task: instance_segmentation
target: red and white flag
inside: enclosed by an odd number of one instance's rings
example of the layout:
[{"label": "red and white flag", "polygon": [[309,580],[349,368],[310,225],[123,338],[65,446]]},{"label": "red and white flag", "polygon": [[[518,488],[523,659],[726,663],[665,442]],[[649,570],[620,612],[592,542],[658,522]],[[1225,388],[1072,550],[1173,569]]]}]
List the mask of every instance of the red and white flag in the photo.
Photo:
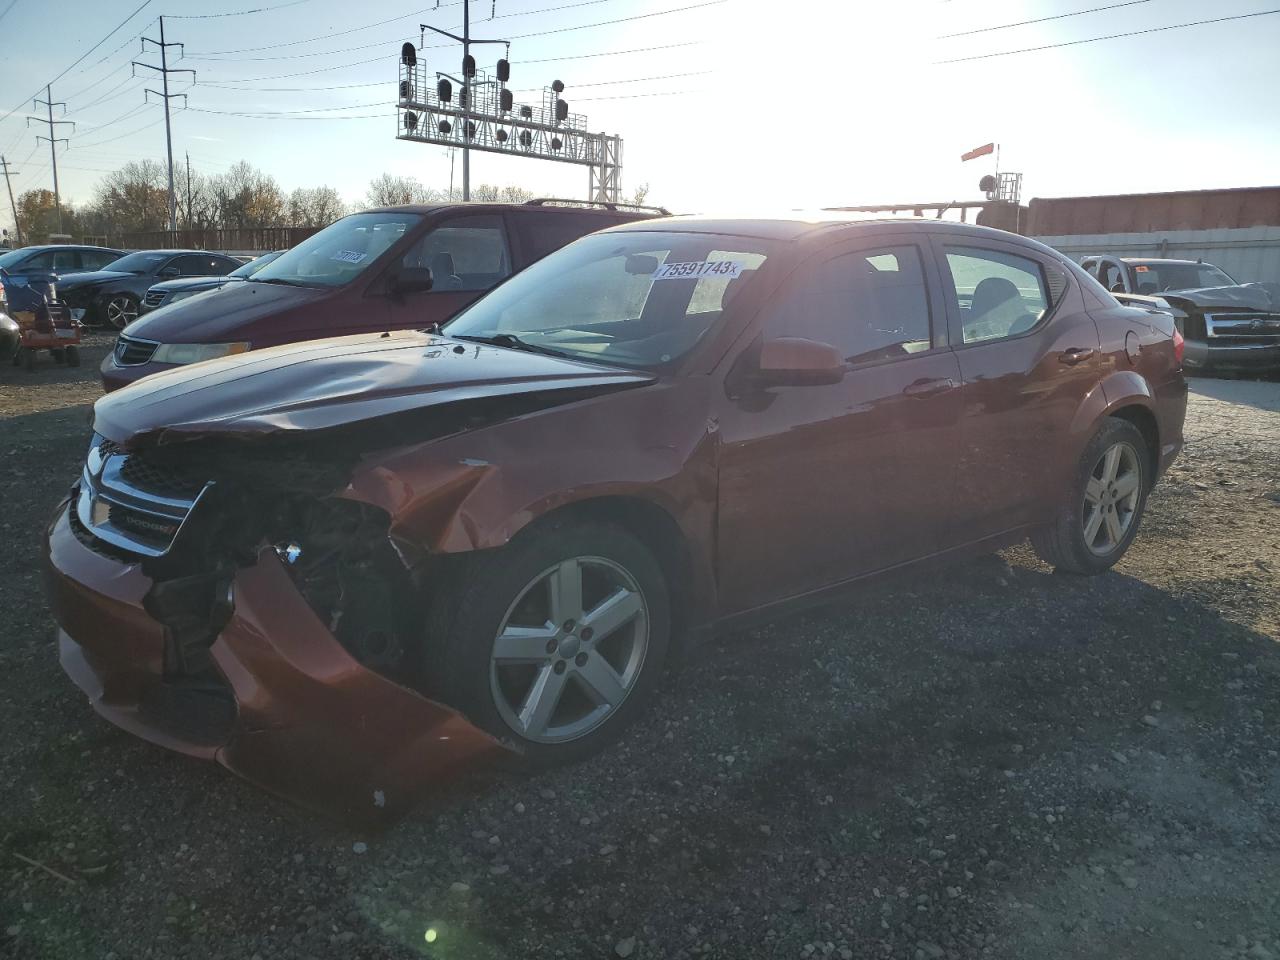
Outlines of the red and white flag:
[{"label": "red and white flag", "polygon": [[993,154],[996,145],[992,142],[969,151],[963,154],[961,158],[962,162],[971,160],[983,156]]}]

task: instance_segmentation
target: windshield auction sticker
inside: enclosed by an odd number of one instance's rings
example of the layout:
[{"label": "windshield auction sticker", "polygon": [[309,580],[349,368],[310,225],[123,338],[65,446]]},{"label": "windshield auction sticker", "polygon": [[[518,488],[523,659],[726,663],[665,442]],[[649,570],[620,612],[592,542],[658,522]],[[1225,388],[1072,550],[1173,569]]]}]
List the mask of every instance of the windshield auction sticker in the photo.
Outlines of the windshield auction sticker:
[{"label": "windshield auction sticker", "polygon": [[718,261],[701,261],[666,263],[658,267],[652,275],[653,280],[701,279],[705,277],[730,279],[739,277],[744,267],[743,262],[734,260],[720,260]]},{"label": "windshield auction sticker", "polygon": [[361,252],[342,250],[334,254],[330,259],[336,261],[355,264],[359,263],[365,259],[367,254]]}]

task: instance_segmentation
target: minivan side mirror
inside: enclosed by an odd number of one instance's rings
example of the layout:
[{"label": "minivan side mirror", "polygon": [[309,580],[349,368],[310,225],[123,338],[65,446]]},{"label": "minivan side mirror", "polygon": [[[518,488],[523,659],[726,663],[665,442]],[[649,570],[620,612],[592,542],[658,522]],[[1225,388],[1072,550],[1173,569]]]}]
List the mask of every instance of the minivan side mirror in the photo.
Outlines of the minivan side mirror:
[{"label": "minivan side mirror", "polygon": [[388,290],[394,296],[399,297],[408,294],[428,291],[432,289],[434,282],[432,271],[427,267],[417,267],[415,268],[402,268],[391,275],[388,284]]},{"label": "minivan side mirror", "polygon": [[839,349],[830,344],[797,337],[784,337],[766,341],[761,345],[755,379],[761,386],[800,386],[833,384],[842,381],[847,368],[846,360]]}]

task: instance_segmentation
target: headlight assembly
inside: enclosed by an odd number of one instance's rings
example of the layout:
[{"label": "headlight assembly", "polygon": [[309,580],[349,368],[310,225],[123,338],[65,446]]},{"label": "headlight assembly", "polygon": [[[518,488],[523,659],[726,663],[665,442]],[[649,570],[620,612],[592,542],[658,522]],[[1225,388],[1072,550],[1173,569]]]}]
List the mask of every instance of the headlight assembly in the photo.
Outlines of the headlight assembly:
[{"label": "headlight assembly", "polygon": [[250,348],[250,342],[233,342],[218,344],[162,344],[156,350],[152,358],[155,362],[175,364],[189,364],[247,352]]}]

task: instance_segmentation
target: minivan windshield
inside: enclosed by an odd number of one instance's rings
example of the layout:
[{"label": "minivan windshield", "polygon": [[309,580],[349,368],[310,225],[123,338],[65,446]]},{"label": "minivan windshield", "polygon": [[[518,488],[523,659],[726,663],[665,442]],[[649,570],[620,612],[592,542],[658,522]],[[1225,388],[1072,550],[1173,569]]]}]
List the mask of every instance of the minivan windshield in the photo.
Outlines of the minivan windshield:
[{"label": "minivan windshield", "polygon": [[283,255],[282,251],[267,253],[259,256],[229,273],[228,277],[240,279],[246,279],[254,275]]},{"label": "minivan windshield", "polygon": [[450,321],[442,332],[451,337],[517,345],[613,365],[642,368],[659,368],[682,357],[715,327],[732,300],[739,297],[774,249],[773,243],[756,238],[695,233],[631,231],[587,236],[544,258],[518,274]]},{"label": "minivan windshield", "polygon": [[291,249],[250,277],[251,281],[314,287],[337,287],[350,282],[366,270],[375,260],[421,220],[421,215],[409,213],[370,213],[355,214],[336,221]]}]

